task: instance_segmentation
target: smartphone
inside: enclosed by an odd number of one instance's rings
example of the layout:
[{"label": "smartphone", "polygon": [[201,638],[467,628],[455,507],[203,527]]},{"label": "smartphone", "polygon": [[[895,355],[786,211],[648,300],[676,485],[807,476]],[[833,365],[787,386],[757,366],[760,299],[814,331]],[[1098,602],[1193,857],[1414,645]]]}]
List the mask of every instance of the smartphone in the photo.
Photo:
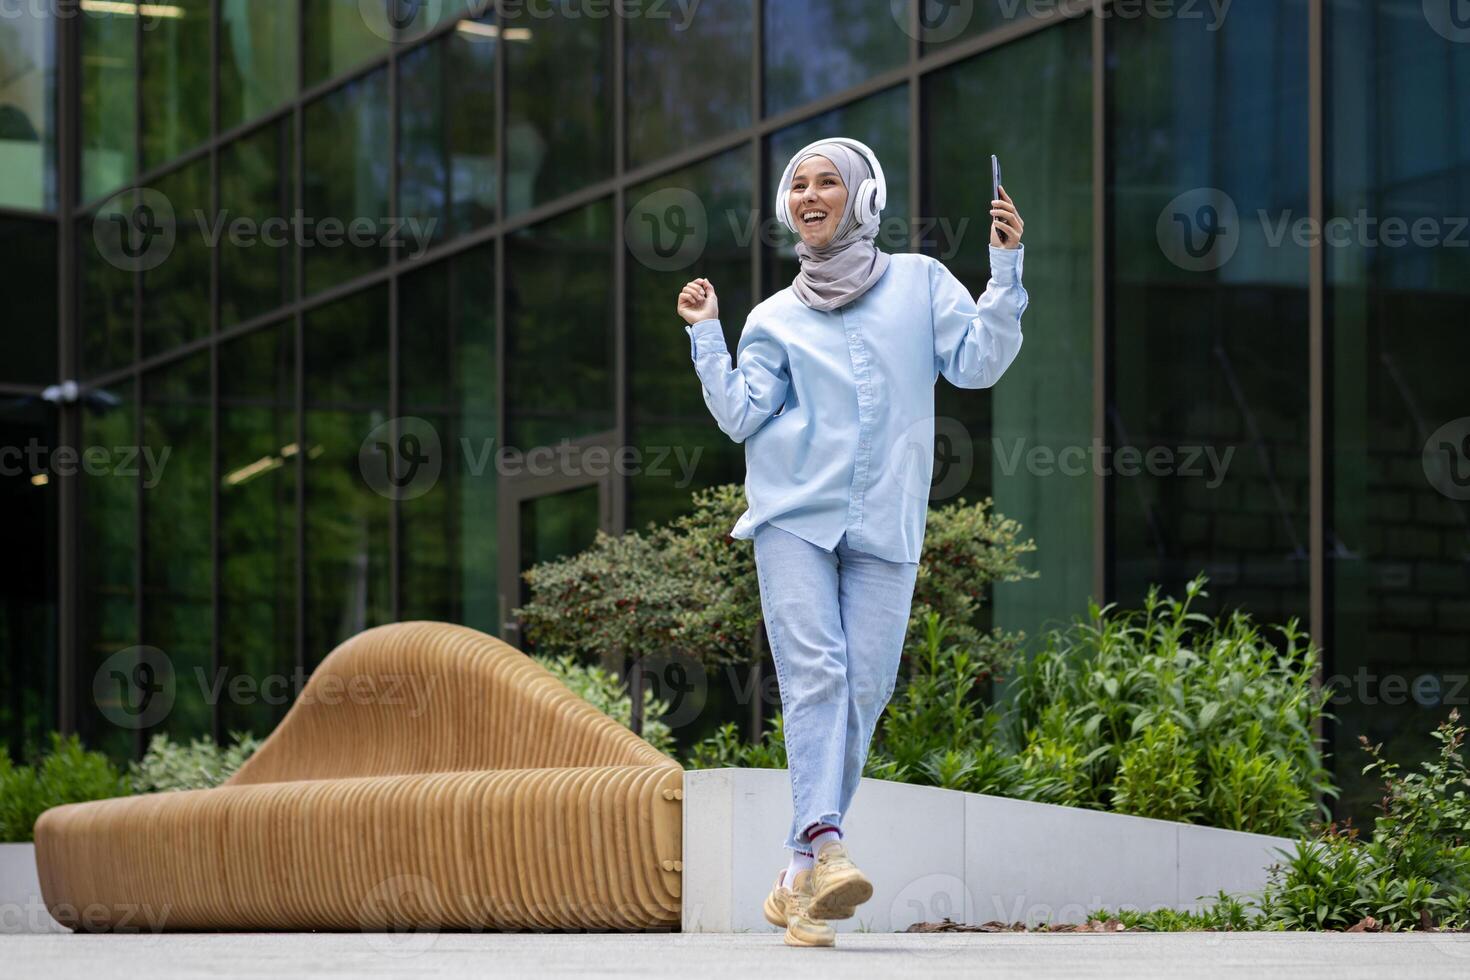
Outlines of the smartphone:
[{"label": "smartphone", "polygon": [[[992,200],[1000,200],[1001,168],[997,156],[992,154],[991,158],[992,166]],[[1003,225],[998,230],[998,234],[1002,242],[1007,244],[1008,238]]]}]

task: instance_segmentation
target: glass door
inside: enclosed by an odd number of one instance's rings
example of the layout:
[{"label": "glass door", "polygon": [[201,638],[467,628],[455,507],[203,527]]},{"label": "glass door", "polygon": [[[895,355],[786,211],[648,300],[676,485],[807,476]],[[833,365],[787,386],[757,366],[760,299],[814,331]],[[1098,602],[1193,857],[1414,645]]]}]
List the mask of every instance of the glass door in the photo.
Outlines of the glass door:
[{"label": "glass door", "polygon": [[528,471],[503,478],[500,514],[500,540],[508,545],[502,549],[500,583],[501,637],[507,642],[531,653],[518,621],[510,612],[528,599],[522,573],[538,563],[577,553],[593,543],[598,528],[615,533],[613,474],[582,465],[586,448],[613,445],[612,432],[559,445],[552,453],[543,448],[543,458],[556,460],[545,472],[537,472],[529,465],[535,451],[527,452]]}]

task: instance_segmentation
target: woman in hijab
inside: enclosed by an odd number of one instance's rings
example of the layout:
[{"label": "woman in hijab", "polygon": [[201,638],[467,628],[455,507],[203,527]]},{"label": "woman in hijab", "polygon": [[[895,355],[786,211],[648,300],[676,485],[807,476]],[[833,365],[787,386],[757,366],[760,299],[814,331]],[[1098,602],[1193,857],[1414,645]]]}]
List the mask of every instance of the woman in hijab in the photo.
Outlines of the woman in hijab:
[{"label": "woman in hijab", "polygon": [[811,144],[792,157],[777,189],[778,216],[799,235],[800,272],[790,285],[755,306],[744,325],[732,367],[712,282],[692,279],[677,298],[706,405],[723,432],[746,447],[746,510],[730,532],[735,539],[753,539],[763,614],[779,682],[794,815],[784,845],[791,854],[763,908],[768,921],[785,928],[788,945],[833,946],[836,933],[828,920],[846,918],[873,893],[873,885],[848,852],[843,829],[879,716],[894,692],[923,540],[934,460],[934,387],[940,374],[959,388],[987,388],[999,379],[1022,347],[1021,318],[1029,300],[1021,282],[1024,224],[1008,193],[991,202],[990,281],[978,300],[940,261],[918,253],[883,253],[874,243],[886,194],[881,165],[870,149],[857,141],[834,137]]}]

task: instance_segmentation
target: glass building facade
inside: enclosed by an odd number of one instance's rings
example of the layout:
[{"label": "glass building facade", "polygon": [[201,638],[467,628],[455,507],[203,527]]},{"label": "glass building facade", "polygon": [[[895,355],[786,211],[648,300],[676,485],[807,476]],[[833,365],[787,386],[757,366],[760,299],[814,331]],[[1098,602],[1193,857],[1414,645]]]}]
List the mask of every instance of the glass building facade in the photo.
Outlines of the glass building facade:
[{"label": "glass building facade", "polygon": [[[1299,618],[1328,653],[1324,675],[1340,692],[1328,731],[1347,812],[1365,812],[1356,736],[1411,756],[1448,706],[1470,704],[1470,160],[1470,21],[1416,0],[1283,0],[1228,6],[925,0],[708,0],[695,4],[494,3],[489,0],[184,0],[12,4],[0,20],[0,261],[7,312],[0,333],[0,437],[6,554],[0,593],[0,737],[19,756],[57,728],[126,759],[156,730],[180,737],[272,728],[305,673],[347,636],[397,618],[451,619],[515,641],[520,571],[593,539],[682,514],[696,489],[743,479],[743,449],[721,435],[703,406],[674,297],[690,277],[712,279],[732,350],[751,306],[792,280],[793,236],[773,233],[772,183],[795,148],[826,134],[863,139],[882,158],[890,187],[880,247],[936,255],[978,294],[988,278],[988,154],[998,154],[1027,225],[1027,346],[1000,386],[984,392],[938,387],[934,503],[991,496],[1036,539],[1038,579],[995,589],[994,623],[1033,635],[1084,611],[1090,597],[1135,605],[1153,583],[1177,593],[1198,572],[1210,575],[1210,609],[1243,608],[1266,622]],[[113,681],[149,666],[158,651],[171,667],[170,709],[153,719]],[[712,677],[708,706],[680,733],[686,742],[747,711],[736,688]],[[396,446],[436,462],[426,490],[385,465]]]}]

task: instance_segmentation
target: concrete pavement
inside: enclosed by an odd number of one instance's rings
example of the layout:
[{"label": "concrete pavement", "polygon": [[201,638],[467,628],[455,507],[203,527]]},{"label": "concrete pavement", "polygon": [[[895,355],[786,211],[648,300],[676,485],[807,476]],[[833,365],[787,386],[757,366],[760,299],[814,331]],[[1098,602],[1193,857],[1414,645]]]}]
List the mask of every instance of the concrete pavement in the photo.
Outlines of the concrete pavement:
[{"label": "concrete pavement", "polygon": [[798,964],[803,977],[881,978],[951,976],[1069,980],[1081,976],[1134,980],[1227,977],[1290,977],[1294,980],[1399,977],[1429,980],[1470,976],[1470,935],[1212,934],[935,934],[865,933],[840,935],[837,949],[791,949],[773,929],[770,933],[609,935],[605,934],[404,933],[27,935],[0,937],[0,976],[49,980],[169,980],[173,978],[444,977],[451,978],[593,976],[711,980],[753,976],[774,977]]}]

